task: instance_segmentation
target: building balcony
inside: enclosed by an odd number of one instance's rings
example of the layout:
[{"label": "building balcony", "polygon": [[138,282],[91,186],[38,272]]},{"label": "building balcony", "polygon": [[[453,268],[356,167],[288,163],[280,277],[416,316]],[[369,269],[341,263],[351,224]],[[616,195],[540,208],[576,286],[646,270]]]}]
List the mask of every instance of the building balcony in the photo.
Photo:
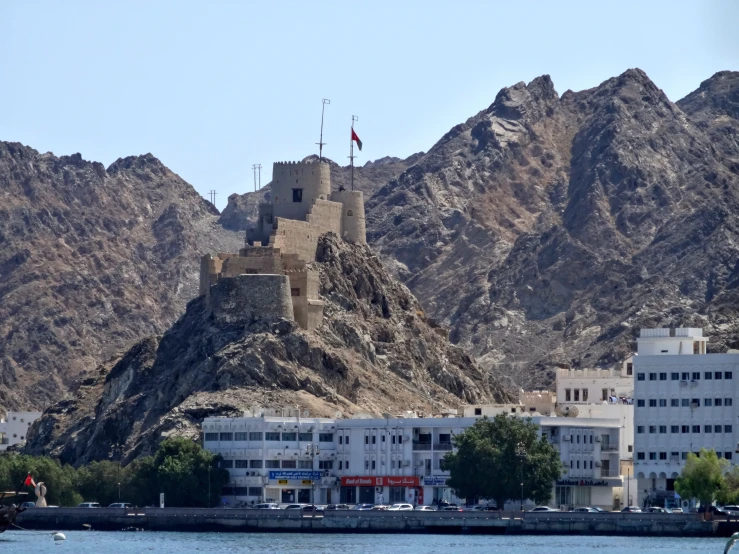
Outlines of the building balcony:
[{"label": "building balcony", "polygon": [[435,443],[433,447],[434,450],[439,451],[450,451],[454,448],[453,447],[452,443],[448,442],[443,442],[445,443]]},{"label": "building balcony", "polygon": [[433,448],[431,443],[422,443],[415,441],[413,441],[413,451],[429,451]]},{"label": "building balcony", "polygon": [[618,445],[608,444],[605,444],[601,445],[601,452],[617,452],[619,451],[619,447]]},{"label": "building balcony", "polygon": [[607,477],[609,478],[620,477],[620,474],[618,469],[612,468],[614,469],[600,469],[600,477],[603,478]]}]

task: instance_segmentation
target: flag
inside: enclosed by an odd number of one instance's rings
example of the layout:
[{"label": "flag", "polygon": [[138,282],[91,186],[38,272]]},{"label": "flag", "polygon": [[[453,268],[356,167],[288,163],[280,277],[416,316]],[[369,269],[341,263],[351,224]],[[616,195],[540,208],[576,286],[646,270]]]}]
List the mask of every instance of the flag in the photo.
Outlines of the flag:
[{"label": "flag", "polygon": [[362,143],[352,126],[351,133],[351,140],[356,141],[358,147],[361,152],[362,148]]},{"label": "flag", "polygon": [[36,485],[33,479],[31,474],[29,473],[26,478],[24,482],[25,487],[26,486],[30,486],[35,487]]}]

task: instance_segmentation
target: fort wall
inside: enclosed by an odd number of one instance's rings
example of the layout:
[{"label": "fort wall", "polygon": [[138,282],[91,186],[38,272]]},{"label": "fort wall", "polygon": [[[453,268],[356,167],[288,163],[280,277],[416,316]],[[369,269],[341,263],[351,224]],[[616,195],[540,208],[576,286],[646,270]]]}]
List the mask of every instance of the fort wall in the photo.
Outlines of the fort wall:
[{"label": "fort wall", "polygon": [[341,233],[339,236],[358,244],[366,244],[366,232],[365,211],[362,191],[344,191],[334,191],[331,195],[331,200],[342,204]]},{"label": "fort wall", "polygon": [[[328,200],[331,193],[330,176],[330,165],[325,162],[313,161],[309,162],[277,162],[273,164],[272,187],[272,218],[280,217],[290,219],[304,220],[316,200]],[[299,195],[294,191],[300,191]]]},{"label": "fort wall", "polygon": [[209,304],[210,311],[216,323],[223,325],[246,325],[258,321],[268,321],[282,318],[294,321],[292,300],[290,294],[290,281],[287,275],[239,275],[234,277],[220,280],[210,289]]}]

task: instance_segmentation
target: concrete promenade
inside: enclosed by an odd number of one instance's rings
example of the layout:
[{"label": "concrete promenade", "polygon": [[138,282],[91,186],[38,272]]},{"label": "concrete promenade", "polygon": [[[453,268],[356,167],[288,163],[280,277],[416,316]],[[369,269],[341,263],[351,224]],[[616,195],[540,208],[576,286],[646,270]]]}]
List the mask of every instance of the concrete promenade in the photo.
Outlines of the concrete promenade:
[{"label": "concrete promenade", "polygon": [[296,510],[274,510],[178,508],[91,509],[79,508],[32,508],[18,515],[16,524],[23,528],[37,530],[77,530],[91,528],[97,530],[122,530],[130,527],[153,531],[276,532],[374,533],[516,534],[564,534],[654,536],[728,536],[739,530],[739,523],[705,522],[696,514],[675,514],[583,513],[566,512],[542,513],[500,512],[431,512],[331,511],[322,516],[311,517]]}]

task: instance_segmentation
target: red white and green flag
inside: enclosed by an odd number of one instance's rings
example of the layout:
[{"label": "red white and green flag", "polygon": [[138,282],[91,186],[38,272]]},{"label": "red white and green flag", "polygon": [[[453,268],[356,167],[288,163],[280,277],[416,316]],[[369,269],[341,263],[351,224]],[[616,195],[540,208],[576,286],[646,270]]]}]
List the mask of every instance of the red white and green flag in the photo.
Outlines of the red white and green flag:
[{"label": "red white and green flag", "polygon": [[356,141],[358,147],[361,152],[362,148],[362,142],[352,127],[351,132],[351,139],[352,141]]}]

